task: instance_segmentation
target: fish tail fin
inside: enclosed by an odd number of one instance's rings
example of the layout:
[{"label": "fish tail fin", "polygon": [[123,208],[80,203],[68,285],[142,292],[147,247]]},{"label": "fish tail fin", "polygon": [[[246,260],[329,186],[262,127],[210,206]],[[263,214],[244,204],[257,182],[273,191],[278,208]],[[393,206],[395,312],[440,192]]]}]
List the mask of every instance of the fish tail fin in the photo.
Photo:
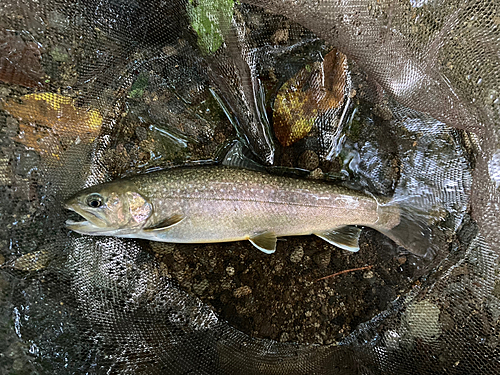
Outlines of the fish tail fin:
[{"label": "fish tail fin", "polygon": [[[391,201],[386,204],[379,205],[380,218],[384,219],[385,217],[390,218],[373,227],[407,250],[416,255],[426,258],[433,259],[439,250],[447,243],[445,231],[440,224],[442,224],[445,218],[442,213],[431,212],[427,212],[402,202]],[[397,221],[396,217],[395,210],[399,213]]]}]

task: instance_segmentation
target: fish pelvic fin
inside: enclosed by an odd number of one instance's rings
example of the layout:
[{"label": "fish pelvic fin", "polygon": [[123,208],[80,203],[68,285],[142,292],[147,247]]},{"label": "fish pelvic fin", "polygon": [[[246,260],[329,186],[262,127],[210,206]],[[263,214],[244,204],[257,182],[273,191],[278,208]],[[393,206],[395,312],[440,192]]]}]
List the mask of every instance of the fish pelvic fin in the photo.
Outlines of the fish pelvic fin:
[{"label": "fish pelvic fin", "polygon": [[163,230],[173,226],[177,224],[183,220],[184,218],[185,217],[179,214],[176,214],[169,217],[158,223],[151,225],[146,226],[146,227],[142,229],[147,232],[150,232]]},{"label": "fish pelvic fin", "polygon": [[355,252],[359,251],[359,243],[358,243],[361,231],[361,229],[357,227],[353,226],[345,226],[330,230],[325,232],[319,233],[313,233],[317,236],[321,238],[331,244],[340,248],[348,251]]},{"label": "fish pelvic fin", "polygon": [[266,231],[249,238],[249,241],[258,249],[267,254],[271,254],[275,252],[276,248],[277,238],[274,232]]}]

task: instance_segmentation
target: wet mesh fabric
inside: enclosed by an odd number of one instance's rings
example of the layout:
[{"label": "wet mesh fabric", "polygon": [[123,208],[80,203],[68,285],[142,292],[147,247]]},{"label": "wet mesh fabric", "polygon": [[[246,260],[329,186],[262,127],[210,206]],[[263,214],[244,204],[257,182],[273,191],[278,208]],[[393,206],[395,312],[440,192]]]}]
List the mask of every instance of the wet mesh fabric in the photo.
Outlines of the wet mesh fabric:
[{"label": "wet mesh fabric", "polygon": [[[4,0],[0,5],[0,352],[0,374],[500,374],[499,322],[500,318],[500,156],[498,125],[500,121],[500,3],[493,1],[344,1],[232,0],[164,1],[105,0],[55,1]],[[356,282],[369,284],[378,263],[364,264],[363,272],[348,288],[328,289],[328,282],[303,281],[299,272],[285,277],[306,283],[315,295],[324,293],[325,312],[306,309],[296,320],[297,330],[276,326],[260,330],[260,318],[230,304],[245,298],[249,307],[258,296],[244,287],[254,277],[275,279],[274,273],[310,261],[317,273],[327,252],[329,265],[337,263],[330,250],[313,252],[323,242],[311,237],[285,255],[286,262],[258,273],[240,253],[239,243],[220,248],[152,244],[141,240],[81,236],[64,228],[69,214],[63,207],[64,200],[82,188],[120,177],[175,165],[220,159],[236,143],[238,156],[274,173],[291,173],[303,178],[303,169],[324,172],[324,177],[376,196],[387,196],[406,213],[398,234],[406,233],[409,249],[400,248],[382,235],[368,234],[363,241],[384,250],[376,262],[397,262],[365,294],[374,306],[369,314],[332,317],[328,314],[357,290]],[[300,131],[277,129],[280,99],[290,107],[311,100],[318,108],[292,113],[288,121],[314,115],[314,120],[294,123]],[[341,95],[326,102],[322,94],[335,64]],[[218,304],[209,292],[227,284],[229,297]],[[423,252],[414,255],[410,248],[424,237],[430,239]],[[197,267],[205,267],[212,276],[188,279]],[[274,255],[258,255],[258,264],[265,268]],[[297,301],[286,308],[290,316],[302,308]],[[377,294],[387,283],[393,289],[383,298]],[[194,264],[183,262],[193,254],[201,254]],[[306,333],[300,327],[316,317]],[[241,283],[227,283],[235,272]],[[313,92],[295,100],[294,92]],[[247,332],[245,318],[252,322],[253,332]],[[271,300],[266,315],[276,314]],[[309,129],[298,140],[302,125]],[[358,254],[343,254],[352,261]]]}]

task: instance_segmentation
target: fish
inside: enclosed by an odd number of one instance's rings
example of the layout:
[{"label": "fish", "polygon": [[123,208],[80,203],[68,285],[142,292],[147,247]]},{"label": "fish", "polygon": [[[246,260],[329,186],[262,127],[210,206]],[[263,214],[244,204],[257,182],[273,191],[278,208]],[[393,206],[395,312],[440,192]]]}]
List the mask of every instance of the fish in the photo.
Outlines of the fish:
[{"label": "fish", "polygon": [[128,177],[89,187],[77,193],[65,202],[65,207],[83,217],[84,221],[67,220],[66,225],[70,230],[85,235],[110,236],[176,243],[213,243],[249,240],[257,249],[269,254],[275,251],[278,237],[315,235],[336,246],[349,251],[358,251],[361,227],[370,227],[391,237],[391,229],[400,224],[400,212],[398,206],[372,195],[321,181],[280,176],[264,172],[217,165],[172,168]]}]

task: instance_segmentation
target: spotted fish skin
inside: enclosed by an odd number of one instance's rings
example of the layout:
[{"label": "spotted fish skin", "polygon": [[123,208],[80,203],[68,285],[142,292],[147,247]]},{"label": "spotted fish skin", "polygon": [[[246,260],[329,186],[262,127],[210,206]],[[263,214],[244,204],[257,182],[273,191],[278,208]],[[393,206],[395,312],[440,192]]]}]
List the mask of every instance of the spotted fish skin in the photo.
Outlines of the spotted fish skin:
[{"label": "spotted fish skin", "polygon": [[[277,237],[315,234],[333,243],[349,250],[357,250],[358,229],[344,230],[346,226],[361,225],[387,232],[399,223],[399,211],[397,207],[385,204],[371,196],[341,187],[322,182],[278,176],[255,171],[219,166],[198,166],[165,170],[131,177],[91,187],[77,194],[66,202],[66,207],[75,211],[88,220],[83,223],[68,222],[68,227],[82,234],[103,235],[146,239],[156,241],[182,243],[202,243],[236,241],[248,239],[261,250],[273,253]],[[93,204],[89,197],[99,197],[100,207],[89,207]],[[113,210],[114,205],[120,207],[121,211]]]}]

